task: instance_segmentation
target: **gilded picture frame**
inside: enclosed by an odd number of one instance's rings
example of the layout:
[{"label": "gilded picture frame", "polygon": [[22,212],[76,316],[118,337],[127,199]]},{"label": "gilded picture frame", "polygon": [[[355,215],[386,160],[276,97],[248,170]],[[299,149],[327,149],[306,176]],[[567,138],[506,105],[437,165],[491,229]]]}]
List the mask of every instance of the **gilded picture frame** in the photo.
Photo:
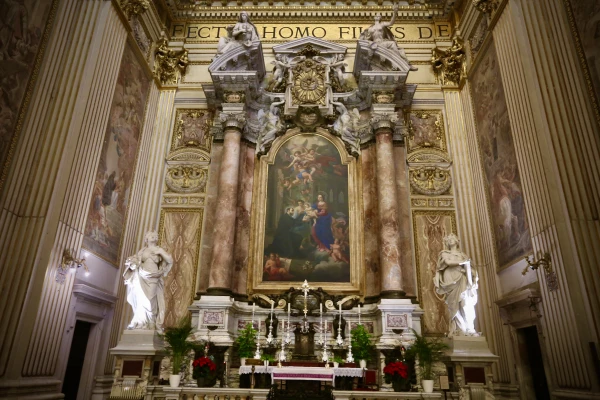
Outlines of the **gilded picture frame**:
[{"label": "gilded picture frame", "polygon": [[331,293],[360,293],[364,285],[364,244],[362,202],[362,191],[360,166],[356,158],[348,154],[342,141],[323,128],[316,128],[314,132],[309,133],[303,132],[298,128],[294,128],[275,140],[269,152],[261,157],[256,164],[254,176],[254,189],[251,216],[251,232],[248,267],[248,293],[251,295],[255,293],[279,293],[293,287],[300,287],[301,281],[288,280],[272,281],[263,279],[263,265],[265,258],[265,245],[267,214],[269,171],[269,166],[274,165],[279,151],[289,140],[303,138],[320,137],[330,142],[339,153],[341,164],[347,167],[348,181],[347,200],[348,214],[349,265],[350,273],[349,282],[322,282],[309,280],[309,284],[313,287],[320,287]]}]

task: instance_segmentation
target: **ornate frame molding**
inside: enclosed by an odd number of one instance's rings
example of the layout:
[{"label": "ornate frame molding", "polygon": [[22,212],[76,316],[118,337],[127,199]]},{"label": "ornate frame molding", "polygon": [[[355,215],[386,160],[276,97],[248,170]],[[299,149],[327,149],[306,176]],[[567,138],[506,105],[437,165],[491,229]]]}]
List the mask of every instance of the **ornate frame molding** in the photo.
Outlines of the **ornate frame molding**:
[{"label": "ornate frame molding", "polygon": [[343,164],[348,166],[348,199],[350,223],[350,242],[353,250],[350,256],[350,282],[346,283],[316,282],[310,282],[312,286],[319,287],[336,294],[359,294],[364,286],[364,235],[362,230],[363,222],[362,203],[362,180],[360,166],[356,159],[346,151],[344,143],[338,138],[330,134],[326,129],[316,127],[315,132],[305,133],[298,128],[294,128],[274,141],[269,153],[261,157],[256,163],[254,177],[255,182],[251,214],[251,234],[249,250],[248,271],[248,294],[263,293],[267,294],[285,291],[291,287],[290,283],[294,286],[300,286],[301,282],[262,282],[262,275],[263,271],[262,264],[263,260],[267,197],[268,166],[274,164],[277,151],[290,139],[297,136],[318,135],[330,141],[338,149]]}]

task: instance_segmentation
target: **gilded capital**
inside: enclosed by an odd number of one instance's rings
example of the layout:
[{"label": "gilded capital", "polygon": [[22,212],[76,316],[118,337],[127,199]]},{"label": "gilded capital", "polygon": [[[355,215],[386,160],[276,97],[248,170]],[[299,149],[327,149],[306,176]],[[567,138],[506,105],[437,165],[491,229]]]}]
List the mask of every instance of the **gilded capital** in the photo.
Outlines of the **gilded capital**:
[{"label": "gilded capital", "polygon": [[498,0],[473,0],[473,6],[479,11],[485,14],[492,14],[497,9],[498,5]]},{"label": "gilded capital", "polygon": [[155,53],[154,75],[158,78],[162,85],[175,85],[181,77],[185,75],[189,63],[188,56],[188,51],[184,49],[180,50],[169,50],[166,38],[161,38],[158,43]]},{"label": "gilded capital", "polygon": [[121,0],[120,3],[121,8],[128,18],[131,18],[132,16],[136,16],[143,13],[149,8],[150,4],[150,0]]},{"label": "gilded capital", "polygon": [[222,112],[219,117],[224,131],[232,129],[237,130],[241,132],[245,125],[246,121],[246,117],[245,113],[234,113]]},{"label": "gilded capital", "polygon": [[433,49],[432,56],[432,63],[434,71],[440,81],[444,85],[458,85],[465,76],[465,57],[466,57],[462,40],[455,38],[450,48],[443,50],[437,48]]},{"label": "gilded capital", "polygon": [[398,116],[395,114],[383,114],[373,113],[370,120],[371,125],[375,134],[381,133],[385,131],[391,130],[393,133],[397,120],[398,122]]}]

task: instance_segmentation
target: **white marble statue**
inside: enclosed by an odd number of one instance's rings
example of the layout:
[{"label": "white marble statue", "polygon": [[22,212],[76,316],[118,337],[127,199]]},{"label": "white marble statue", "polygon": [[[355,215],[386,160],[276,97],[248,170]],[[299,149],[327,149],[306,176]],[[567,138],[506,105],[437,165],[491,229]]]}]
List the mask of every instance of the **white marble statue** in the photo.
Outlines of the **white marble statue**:
[{"label": "white marble statue", "polygon": [[443,240],[446,249],[440,252],[434,282],[436,292],[445,296],[445,301],[448,307],[450,321],[449,336],[478,336],[473,324],[476,316],[475,307],[477,301],[478,275],[476,269],[471,266],[469,257],[460,250],[458,237],[454,234],[449,234]]},{"label": "white marble statue", "polygon": [[280,111],[278,106],[284,104],[285,100],[281,101],[275,101],[269,106],[269,111],[265,113],[261,108],[258,112],[258,120],[261,127],[258,135],[256,147],[256,153],[261,154],[265,152],[270,145],[275,139],[277,135],[283,128],[283,124],[280,118]]},{"label": "white marble statue", "polygon": [[345,89],[345,80],[344,76],[345,68],[349,65],[345,62],[345,58],[343,54],[334,55],[331,59],[327,59],[324,57],[319,56],[312,58],[315,60],[327,66],[329,70],[333,71],[335,79],[337,80],[340,89]]},{"label": "white marble statue", "polygon": [[159,235],[155,232],[148,232],[145,236],[145,245],[137,254],[127,258],[125,263],[126,267],[124,274],[125,284],[127,288],[127,301],[132,306],[133,317],[127,329],[155,329],[162,333],[165,312],[164,289],[164,279],[171,269],[173,262],[172,256],[163,249],[157,245]]},{"label": "white marble statue", "polygon": [[333,129],[350,148],[350,152],[353,154],[360,154],[360,138],[358,134],[359,129],[358,125],[360,118],[359,110],[355,107],[350,113],[342,102],[332,102],[332,104],[336,106],[336,110],[341,114],[332,126]]},{"label": "white marble statue", "polygon": [[360,40],[367,40],[372,42],[371,48],[375,49],[380,46],[394,51],[400,54],[401,58],[407,63],[409,69],[414,71],[418,69],[411,65],[403,49],[399,48],[397,44],[396,39],[389,27],[394,24],[398,10],[398,5],[394,3],[393,12],[393,16],[389,22],[381,22],[381,15],[375,15],[374,24],[362,32],[359,37]]},{"label": "white marble statue", "polygon": [[227,37],[220,37],[217,49],[217,55],[224,53],[234,48],[241,46],[249,47],[254,43],[260,41],[260,38],[257,30],[255,26],[250,20],[248,13],[243,10],[239,15],[237,24],[227,26]]}]

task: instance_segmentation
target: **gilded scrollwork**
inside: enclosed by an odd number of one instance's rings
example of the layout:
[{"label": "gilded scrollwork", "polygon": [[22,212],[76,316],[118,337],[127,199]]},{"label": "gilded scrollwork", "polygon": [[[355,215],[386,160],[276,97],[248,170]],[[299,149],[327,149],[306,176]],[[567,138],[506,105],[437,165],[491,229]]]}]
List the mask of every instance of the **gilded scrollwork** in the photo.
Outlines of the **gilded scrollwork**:
[{"label": "gilded scrollwork", "polygon": [[377,104],[390,104],[394,102],[395,94],[391,91],[373,91],[372,96],[372,103]]},{"label": "gilded scrollwork", "polygon": [[176,85],[179,78],[185,75],[189,62],[188,55],[188,51],[184,49],[180,50],[169,50],[167,39],[163,37],[164,38],[159,39],[155,53],[154,75],[158,78],[162,85]]},{"label": "gilded scrollwork", "polygon": [[415,192],[419,194],[432,196],[445,194],[450,189],[452,181],[449,169],[436,166],[419,166],[421,167],[409,168],[409,178],[411,189]]},{"label": "gilded scrollwork", "polygon": [[196,193],[205,191],[208,175],[206,168],[204,167],[193,165],[176,165],[168,167],[165,181],[169,191],[177,193]]},{"label": "gilded scrollwork", "polygon": [[444,85],[458,85],[466,75],[465,70],[465,63],[466,55],[462,41],[454,37],[451,47],[444,50],[436,48],[432,50],[432,61],[433,69],[441,83]]},{"label": "gilded scrollwork", "polygon": [[445,143],[443,117],[441,111],[419,110],[415,110],[405,114],[407,130],[408,149],[411,151],[421,148],[431,148],[445,150]]},{"label": "gilded scrollwork", "polygon": [[224,91],[223,98],[225,102],[230,103],[245,103],[246,99],[246,96],[244,91]]},{"label": "gilded scrollwork", "polygon": [[135,16],[139,15],[144,12],[149,8],[150,4],[150,0],[121,0],[120,3],[121,8],[128,18],[130,18],[135,15]]},{"label": "gilded scrollwork", "polygon": [[207,110],[178,110],[176,116],[176,122],[172,145],[172,149],[184,147],[198,148],[207,152],[210,152],[212,137],[210,132],[212,119],[212,113]]}]

